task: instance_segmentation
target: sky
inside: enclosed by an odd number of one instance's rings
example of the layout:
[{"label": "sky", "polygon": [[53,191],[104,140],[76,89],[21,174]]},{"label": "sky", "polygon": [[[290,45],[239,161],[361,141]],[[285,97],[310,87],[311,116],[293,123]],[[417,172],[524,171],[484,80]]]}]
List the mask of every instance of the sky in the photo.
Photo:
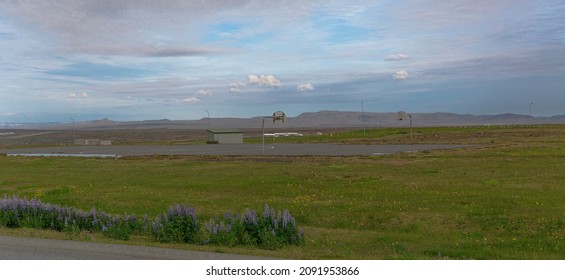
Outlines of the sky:
[{"label": "sky", "polygon": [[565,0],[410,0],[402,1],[380,0],[296,0],[189,0],[83,0],[0,0],[0,122],[67,122],[108,118],[119,121],[160,119],[189,120],[211,117],[247,117],[271,115],[275,111],[283,111],[289,116],[325,110],[379,112],[446,112],[475,115],[512,113],[548,116],[565,114]]}]

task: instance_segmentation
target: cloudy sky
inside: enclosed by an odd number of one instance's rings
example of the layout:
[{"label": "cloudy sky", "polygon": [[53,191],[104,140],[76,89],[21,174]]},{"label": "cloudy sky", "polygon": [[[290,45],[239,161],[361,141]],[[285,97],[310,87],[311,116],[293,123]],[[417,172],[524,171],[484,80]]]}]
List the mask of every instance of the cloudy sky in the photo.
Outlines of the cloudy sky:
[{"label": "cloudy sky", "polygon": [[268,115],[279,109],[291,116],[323,110],[361,111],[361,101],[366,112],[447,112],[476,114],[529,113],[540,116],[565,114],[565,2],[561,0],[463,0],[455,1],[413,0],[403,1],[381,0],[268,1],[262,0],[99,0],[95,1],[65,0],[0,0],[0,122],[19,122],[89,120],[106,117],[116,120],[173,119],[199,119],[207,116],[206,110],[214,117],[246,117]]}]

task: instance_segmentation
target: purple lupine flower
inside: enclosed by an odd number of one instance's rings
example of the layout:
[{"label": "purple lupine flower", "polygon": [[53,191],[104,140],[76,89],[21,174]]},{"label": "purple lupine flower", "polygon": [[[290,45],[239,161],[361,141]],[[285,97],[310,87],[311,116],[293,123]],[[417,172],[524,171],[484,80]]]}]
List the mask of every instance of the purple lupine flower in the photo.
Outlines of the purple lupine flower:
[{"label": "purple lupine flower", "polygon": [[97,208],[93,207],[90,214],[92,218],[92,224],[95,228],[98,225],[98,221],[97,216],[96,209]]},{"label": "purple lupine flower", "polygon": [[195,210],[191,207],[189,206],[185,206],[184,204],[182,205],[183,209],[183,213],[182,215],[187,218],[191,218],[193,223],[197,224],[196,214]]},{"label": "purple lupine flower", "polygon": [[175,204],[174,206],[174,210],[175,216],[180,217],[186,216],[184,214],[183,208],[184,207],[179,204]]},{"label": "purple lupine flower", "polygon": [[39,209],[39,203],[37,199],[32,199],[30,203],[31,208],[33,209],[33,213],[36,214],[38,209]]},{"label": "purple lupine flower", "polygon": [[189,216],[189,212],[188,207],[183,204],[182,203],[179,207],[179,214],[183,216]]},{"label": "purple lupine flower", "polygon": [[180,216],[182,216],[183,213],[182,212],[181,206],[178,204],[176,204],[175,207],[175,215]]},{"label": "purple lupine flower", "polygon": [[13,211],[17,212],[19,199],[18,200],[16,196],[12,196],[12,198],[10,202],[10,206]]},{"label": "purple lupine flower", "polygon": [[248,222],[249,223],[255,226],[259,225],[258,224],[257,213],[253,210],[246,209],[246,214]]},{"label": "purple lupine flower", "polygon": [[174,217],[175,213],[174,212],[174,207],[172,206],[170,206],[167,213],[165,215],[172,217]]},{"label": "purple lupine flower", "polygon": [[272,221],[274,224],[276,219],[275,212],[274,208],[271,208],[270,211],[270,216],[272,220]]},{"label": "purple lupine flower", "polygon": [[215,223],[213,219],[214,218],[210,218],[210,221],[208,225],[208,229],[211,233],[213,227]]},{"label": "purple lupine flower", "polygon": [[283,230],[286,229],[287,225],[289,221],[288,216],[289,215],[288,210],[285,209],[284,214],[283,212],[282,223]]},{"label": "purple lupine flower", "polygon": [[279,224],[281,223],[282,219],[282,214],[281,210],[278,210],[276,219],[276,223]]},{"label": "purple lupine flower", "polygon": [[231,215],[229,220],[230,224],[230,225],[234,226],[235,224],[236,216],[232,215]]},{"label": "purple lupine flower", "polygon": [[158,233],[160,229],[160,224],[156,223],[158,222],[154,222],[151,224],[152,230],[152,231],[154,234],[158,234]]},{"label": "purple lupine flower", "polygon": [[149,222],[148,223],[148,218],[147,214],[144,214],[143,217],[143,230],[146,231],[147,231]]},{"label": "purple lupine flower", "polygon": [[270,216],[270,209],[268,205],[266,204],[265,203],[263,215],[265,218],[269,218]]}]

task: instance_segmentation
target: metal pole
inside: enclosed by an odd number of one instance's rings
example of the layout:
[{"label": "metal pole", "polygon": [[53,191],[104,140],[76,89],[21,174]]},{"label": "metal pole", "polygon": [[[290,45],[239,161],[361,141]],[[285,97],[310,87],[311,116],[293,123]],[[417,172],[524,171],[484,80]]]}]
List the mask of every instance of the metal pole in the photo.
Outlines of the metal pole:
[{"label": "metal pole", "polygon": [[531,110],[531,108],[534,103],[532,101],[529,105],[529,116],[531,116],[532,115]]},{"label": "metal pole", "polygon": [[73,118],[69,118],[72,120],[73,138],[73,145],[75,144],[76,140],[76,133],[75,126],[75,122]]},{"label": "metal pole", "polygon": [[209,130],[211,126],[210,123],[211,123],[210,116],[210,112],[209,114],[208,110],[203,110],[207,112],[208,116],[208,128]]},{"label": "metal pole", "polygon": [[364,106],[363,101],[361,101],[362,109],[362,121],[363,127],[364,137],[366,134],[365,126],[364,113]]},{"label": "metal pole", "polygon": [[264,127],[265,119],[270,118],[272,117],[264,117],[262,121],[262,153],[264,156],[265,152],[265,142],[264,131]]},{"label": "metal pole", "polygon": [[412,128],[412,117],[409,113],[408,115],[410,123],[410,145],[413,145],[413,141]]}]

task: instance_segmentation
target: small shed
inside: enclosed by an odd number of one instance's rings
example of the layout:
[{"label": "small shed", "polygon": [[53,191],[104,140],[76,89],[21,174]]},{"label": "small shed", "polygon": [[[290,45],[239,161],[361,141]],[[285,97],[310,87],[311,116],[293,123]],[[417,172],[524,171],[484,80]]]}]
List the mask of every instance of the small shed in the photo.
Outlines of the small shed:
[{"label": "small shed", "polygon": [[208,129],[208,142],[212,143],[227,144],[243,144],[243,131],[236,129]]}]

